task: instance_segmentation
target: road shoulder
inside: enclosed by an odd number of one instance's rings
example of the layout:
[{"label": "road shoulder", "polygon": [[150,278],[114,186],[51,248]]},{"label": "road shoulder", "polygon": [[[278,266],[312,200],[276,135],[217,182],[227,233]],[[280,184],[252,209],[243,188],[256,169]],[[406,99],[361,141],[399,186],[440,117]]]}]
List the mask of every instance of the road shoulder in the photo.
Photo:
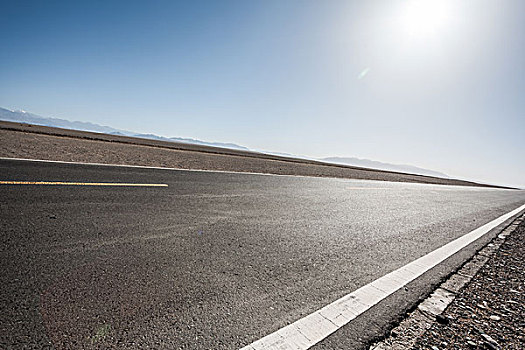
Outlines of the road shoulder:
[{"label": "road shoulder", "polygon": [[387,338],[371,346],[369,350],[432,349],[524,349],[525,344],[523,316],[525,312],[525,292],[523,270],[523,263],[525,228],[524,215],[521,215],[447,280],[443,283],[396,327],[392,330]]}]

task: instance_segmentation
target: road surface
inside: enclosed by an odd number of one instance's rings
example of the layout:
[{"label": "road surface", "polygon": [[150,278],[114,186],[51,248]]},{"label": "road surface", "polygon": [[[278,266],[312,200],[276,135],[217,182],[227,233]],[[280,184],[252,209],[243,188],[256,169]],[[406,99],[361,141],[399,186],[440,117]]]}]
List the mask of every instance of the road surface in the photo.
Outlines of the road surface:
[{"label": "road surface", "polygon": [[[251,343],[486,223],[524,204],[525,191],[483,188],[269,175],[170,170],[20,161],[0,159],[0,181],[18,181],[18,184],[0,183],[1,227],[0,243],[2,267],[0,278],[0,348],[80,348],[139,348],[236,349]],[[425,275],[319,344],[317,348],[360,348],[382,331],[445,275],[469,256],[481,244],[481,240]],[[76,183],[55,185],[48,182]]]}]

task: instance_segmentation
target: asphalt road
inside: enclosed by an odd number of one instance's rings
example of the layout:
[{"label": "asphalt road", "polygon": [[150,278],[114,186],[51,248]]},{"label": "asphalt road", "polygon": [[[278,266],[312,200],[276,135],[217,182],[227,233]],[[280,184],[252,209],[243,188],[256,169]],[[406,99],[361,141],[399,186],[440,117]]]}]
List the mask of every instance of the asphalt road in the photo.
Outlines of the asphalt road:
[{"label": "asphalt road", "polygon": [[[525,203],[525,191],[320,178],[163,170],[0,160],[0,180],[142,183],[168,184],[164,187],[0,185],[1,230],[0,317],[0,347],[8,349],[53,347],[57,349],[98,348],[234,349],[248,344],[310,313],[352,291]],[[473,252],[466,251],[410,286],[402,293],[367,313],[316,347],[362,347],[455,266]]]}]

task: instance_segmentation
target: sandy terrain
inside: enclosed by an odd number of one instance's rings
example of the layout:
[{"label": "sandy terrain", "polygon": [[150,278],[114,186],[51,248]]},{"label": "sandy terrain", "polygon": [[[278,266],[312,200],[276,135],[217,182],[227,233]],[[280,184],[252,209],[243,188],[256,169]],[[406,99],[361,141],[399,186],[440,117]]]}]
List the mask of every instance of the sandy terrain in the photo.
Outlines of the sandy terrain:
[{"label": "sandy terrain", "polygon": [[188,169],[218,170],[329,177],[440,184],[474,186],[488,186],[466,181],[367,169],[325,163],[321,162],[249,152],[196,145],[192,145],[112,135],[62,129],[0,121],[0,157],[38,159],[65,161],[168,167]]}]

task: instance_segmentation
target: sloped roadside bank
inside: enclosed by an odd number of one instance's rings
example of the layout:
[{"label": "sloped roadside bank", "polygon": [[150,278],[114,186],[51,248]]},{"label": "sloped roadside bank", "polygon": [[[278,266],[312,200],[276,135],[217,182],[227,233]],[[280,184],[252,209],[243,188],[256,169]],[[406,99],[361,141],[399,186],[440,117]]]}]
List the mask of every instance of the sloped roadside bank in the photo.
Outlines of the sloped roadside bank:
[{"label": "sloped roadside bank", "polygon": [[260,173],[342,178],[451,185],[491,187],[498,187],[466,181],[392,172],[325,163],[318,161],[211,147],[103,134],[0,121],[0,157],[111,164],[119,164],[176,168]]},{"label": "sloped roadside bank", "polygon": [[523,275],[525,253],[525,224],[523,215],[500,234],[460,270],[444,283],[397,327],[392,330],[388,338],[370,347],[371,350],[430,349],[525,349],[525,279]]}]

